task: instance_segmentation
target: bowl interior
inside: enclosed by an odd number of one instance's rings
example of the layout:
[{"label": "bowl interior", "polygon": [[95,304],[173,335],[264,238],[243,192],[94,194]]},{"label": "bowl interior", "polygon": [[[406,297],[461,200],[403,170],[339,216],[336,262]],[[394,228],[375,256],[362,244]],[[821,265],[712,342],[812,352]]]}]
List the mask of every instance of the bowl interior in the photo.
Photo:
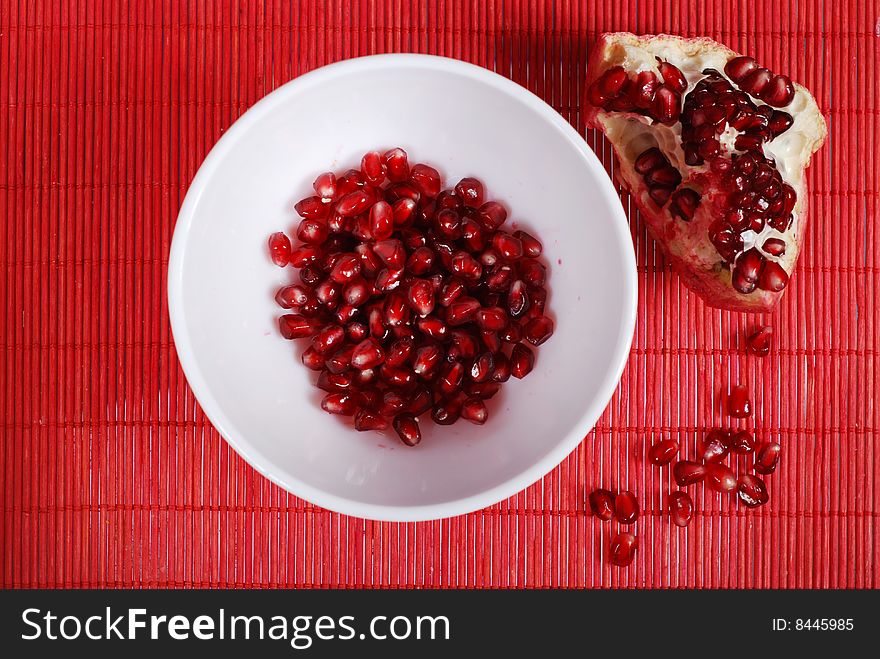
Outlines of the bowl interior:
[{"label": "bowl interior", "polygon": [[[252,108],[215,147],[200,171],[184,204],[174,239],[169,276],[170,307],[176,344],[190,384],[212,422],[239,452],[260,471],[299,496],[341,512],[380,519],[423,519],[467,512],[509,496],[546,473],[577,445],[601,412],[616,385],[633,333],[635,270],[631,244],[619,201],[593,153],[556,113],[522,88],[482,69],[444,59],[421,56],[382,56],[336,64],[287,84]],[[364,151],[405,147],[412,162],[423,160],[439,168],[448,186],[467,174],[484,180],[488,198],[500,199],[511,211],[510,222],[541,237],[550,266],[548,306],[556,320],[556,334],[539,349],[535,371],[523,381],[512,379],[490,403],[490,421],[480,428],[463,421],[446,428],[423,422],[423,443],[413,450],[388,435],[357,432],[319,409],[320,392],[311,385],[315,376],[298,361],[304,345],[280,339],[276,320],[280,312],[272,299],[277,288],[296,279],[296,270],[273,267],[267,256],[266,237],[275,230],[294,232],[297,221],[291,205],[311,192],[310,182],[322,171],[356,167]]]}]

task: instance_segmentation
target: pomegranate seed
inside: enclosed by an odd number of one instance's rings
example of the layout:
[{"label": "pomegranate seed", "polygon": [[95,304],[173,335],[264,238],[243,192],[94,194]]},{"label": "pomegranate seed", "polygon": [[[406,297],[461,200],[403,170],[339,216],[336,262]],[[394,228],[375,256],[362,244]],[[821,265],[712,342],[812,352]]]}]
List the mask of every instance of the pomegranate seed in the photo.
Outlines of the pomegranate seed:
[{"label": "pomegranate seed", "polygon": [[760,356],[765,356],[769,353],[771,346],[773,334],[773,329],[769,326],[764,326],[758,328],[755,332],[748,337],[746,341],[748,349],[751,353]]},{"label": "pomegranate seed", "polygon": [[705,470],[705,485],[716,492],[730,492],[737,488],[737,480],[735,474],[728,466],[722,463],[711,463],[706,465]]},{"label": "pomegranate seed", "polygon": [[455,187],[455,193],[461,200],[465,206],[476,208],[480,207],[483,203],[484,191],[482,183],[477,178],[467,177],[460,180]]},{"label": "pomegranate seed", "polygon": [[325,362],[326,367],[331,373],[338,374],[348,370],[351,365],[351,360],[355,346],[348,345],[337,351],[329,358]]},{"label": "pomegranate seed", "polygon": [[639,515],[639,506],[635,495],[630,491],[624,491],[616,495],[614,507],[615,507],[615,516],[621,524],[631,524],[635,523]]},{"label": "pomegranate seed", "polygon": [[725,72],[730,79],[737,83],[743,80],[745,77],[758,68],[758,64],[753,58],[744,56],[739,56],[728,61],[724,68]]},{"label": "pomegranate seed", "polygon": [[337,178],[337,199],[366,186],[366,182],[361,173],[357,170],[353,169],[349,169],[341,176]]},{"label": "pomegranate seed", "polygon": [[377,151],[372,151],[365,154],[361,161],[361,171],[367,183],[374,186],[384,182],[386,167],[380,155]]},{"label": "pomegranate seed", "polygon": [[515,280],[511,286],[508,296],[508,309],[510,314],[513,318],[517,318],[521,316],[529,309],[530,303],[527,286],[522,280]]},{"label": "pomegranate seed", "polygon": [[498,231],[493,236],[491,242],[493,247],[503,259],[510,261],[518,259],[522,257],[524,252],[522,242],[513,236],[502,231]]},{"label": "pomegranate seed", "polygon": [[371,288],[363,278],[358,277],[348,283],[343,290],[342,297],[347,304],[354,307],[358,307],[368,300],[371,295]]},{"label": "pomegranate seed", "polygon": [[610,521],[614,515],[615,511],[614,506],[614,495],[610,490],[600,488],[594,490],[589,494],[588,499],[590,509],[594,515],[603,521]]},{"label": "pomegranate seed", "polygon": [[429,389],[424,386],[417,386],[414,393],[410,395],[408,409],[409,413],[417,417],[432,408],[433,404],[433,397]]},{"label": "pomegranate seed", "polygon": [[634,558],[638,545],[638,540],[632,533],[626,532],[620,532],[612,539],[610,547],[610,560],[613,565],[621,567],[625,567],[631,564]]},{"label": "pomegranate seed", "polygon": [[461,242],[465,248],[473,252],[478,252],[484,249],[486,244],[486,238],[480,225],[475,221],[469,218],[464,218],[461,223]]},{"label": "pomegranate seed", "polygon": [[421,442],[421,434],[418,422],[412,414],[399,414],[394,419],[392,424],[395,431],[398,435],[402,442],[408,446],[415,446]]},{"label": "pomegranate seed", "polygon": [[496,265],[486,279],[486,285],[489,290],[495,292],[504,292],[509,290],[510,284],[513,277],[513,270],[510,266],[504,265],[500,266]]},{"label": "pomegranate seed", "polygon": [[384,324],[388,327],[395,327],[409,324],[411,317],[410,310],[406,298],[402,295],[398,293],[391,293],[386,299],[384,310]]},{"label": "pomegranate seed", "polygon": [[541,255],[543,248],[542,243],[530,234],[522,230],[518,230],[513,233],[513,237],[519,240],[522,245],[524,255],[532,258],[536,258]]},{"label": "pomegranate seed", "polygon": [[464,365],[456,361],[445,366],[438,381],[438,388],[442,394],[448,396],[453,394],[461,388],[465,370]]},{"label": "pomegranate seed", "polygon": [[399,367],[403,365],[412,353],[415,341],[410,337],[404,336],[394,341],[389,348],[386,355],[385,363],[393,367]]},{"label": "pomegranate seed", "polygon": [[779,263],[772,261],[767,261],[762,270],[760,276],[758,283],[758,287],[764,290],[778,292],[784,289],[788,283],[789,276]]},{"label": "pomegranate seed", "polygon": [[422,275],[428,272],[432,269],[434,262],[434,253],[429,247],[421,246],[411,253],[406,263],[405,269],[412,274],[417,275]]},{"label": "pomegranate seed", "polygon": [[486,231],[495,231],[507,220],[507,212],[500,203],[493,201],[488,201],[480,206],[478,216],[478,220]]},{"label": "pomegranate seed", "polygon": [[679,94],[675,92],[672,88],[665,85],[662,85],[657,89],[653,104],[652,114],[657,121],[661,123],[671,123],[677,121],[680,115],[681,101]]},{"label": "pomegranate seed", "polygon": [[276,294],[275,299],[279,306],[288,309],[295,306],[298,307],[306,304],[310,298],[310,293],[305,287],[298,285],[292,285],[281,288]]},{"label": "pomegranate seed", "polygon": [[448,360],[452,361],[459,360],[468,361],[474,358],[477,353],[478,345],[474,336],[465,332],[456,330],[451,332],[450,336],[451,340],[449,349],[447,355]]},{"label": "pomegranate seed", "polygon": [[414,381],[414,374],[410,371],[406,369],[392,367],[384,363],[380,368],[380,375],[382,379],[390,385],[401,388],[409,387]]},{"label": "pomegranate seed", "polygon": [[485,404],[482,399],[475,397],[471,397],[466,399],[462,405],[461,412],[461,417],[477,425],[483,425],[486,421],[488,417],[488,412]]},{"label": "pomegranate seed", "polygon": [[508,357],[502,352],[498,351],[493,356],[495,366],[490,379],[494,382],[503,383],[510,379],[510,363]]},{"label": "pomegranate seed", "polygon": [[445,339],[448,333],[448,328],[444,322],[441,319],[434,316],[431,316],[426,318],[421,318],[417,320],[417,327],[423,334],[431,338],[439,340]]},{"label": "pomegranate seed", "polygon": [[664,439],[651,446],[649,453],[649,458],[652,463],[658,466],[663,466],[669,464],[675,457],[678,454],[679,446],[678,442],[672,439]]},{"label": "pomegranate seed", "polygon": [[523,334],[524,338],[534,345],[539,346],[552,336],[554,329],[554,324],[552,320],[544,315],[530,319],[523,329]]},{"label": "pomegranate seed", "polygon": [[460,276],[466,280],[475,281],[479,280],[482,275],[482,265],[469,254],[463,251],[458,251],[453,255],[452,262],[452,268],[453,273]]},{"label": "pomegranate seed", "polygon": [[443,352],[439,346],[435,344],[429,344],[418,348],[416,351],[413,363],[413,370],[415,374],[426,380],[432,379],[443,357]]},{"label": "pomegranate seed", "polygon": [[375,201],[373,194],[365,189],[356,189],[342,197],[337,203],[335,208],[338,213],[344,217],[350,217],[359,215],[367,211]]},{"label": "pomegranate seed", "polygon": [[742,90],[757,98],[761,98],[762,93],[770,82],[773,76],[771,72],[764,68],[756,68],[739,81],[739,85]]},{"label": "pomegranate seed", "polygon": [[371,369],[381,364],[385,358],[385,353],[378,341],[374,337],[369,337],[360,342],[354,349],[351,358],[351,365],[355,368],[359,370]]},{"label": "pomegranate seed", "polygon": [[764,258],[757,250],[753,248],[743,254],[737,260],[733,272],[732,279],[733,287],[740,292],[746,294],[751,293],[756,288],[760,274],[765,262]]},{"label": "pomegranate seed", "polygon": [[344,373],[335,374],[324,369],[319,376],[316,385],[318,388],[331,393],[351,391],[352,387],[352,378],[350,374]]},{"label": "pomegranate seed", "polygon": [[346,336],[350,342],[359,342],[366,338],[369,334],[368,328],[365,324],[358,322],[350,322],[345,328]]},{"label": "pomegranate seed", "polygon": [[751,416],[752,410],[747,387],[743,385],[735,385],[728,394],[727,405],[728,414],[733,417],[740,418],[746,418]]},{"label": "pomegranate seed", "polygon": [[383,268],[378,274],[374,283],[377,290],[381,292],[388,292],[395,289],[399,286],[405,271],[402,269],[392,270],[394,269]]},{"label": "pomegranate seed", "polygon": [[370,232],[374,240],[384,240],[390,238],[394,229],[394,215],[391,205],[384,201],[378,201],[370,208]]},{"label": "pomegranate seed", "polygon": [[480,330],[480,337],[483,344],[490,353],[496,353],[501,351],[502,344],[497,332],[492,331]]},{"label": "pomegranate seed", "polygon": [[453,191],[445,190],[440,193],[435,201],[438,209],[449,209],[457,211],[462,211],[464,205],[461,196]]},{"label": "pomegranate seed", "polygon": [[793,125],[794,121],[793,117],[789,114],[783,111],[775,110],[772,115],[768,123],[768,127],[773,135],[774,137],[779,135],[788,130]]},{"label": "pomegranate seed", "polygon": [[300,223],[297,230],[297,238],[302,242],[314,245],[320,245],[324,243],[329,236],[330,232],[326,221],[319,219],[303,219]]},{"label": "pomegranate seed", "polygon": [[756,452],[756,459],[753,467],[756,472],[765,475],[773,473],[777,466],[781,449],[778,443],[770,441],[766,441],[759,446]]},{"label": "pomegranate seed", "polygon": [[751,474],[741,474],[737,482],[736,487],[740,499],[747,507],[752,508],[760,506],[769,501],[769,493],[763,480],[758,477]]},{"label": "pomegranate seed", "polygon": [[408,405],[408,401],[399,393],[393,390],[386,390],[382,398],[382,403],[379,411],[383,416],[392,417],[406,409]]},{"label": "pomegranate seed", "polygon": [[659,148],[654,147],[645,151],[635,160],[634,167],[636,172],[644,176],[657,167],[669,163]]},{"label": "pomegranate seed", "polygon": [[330,204],[324,203],[321,197],[313,196],[304,199],[294,205],[294,209],[301,217],[309,219],[322,219],[327,217],[330,209]]},{"label": "pomegranate seed", "polygon": [[335,414],[347,416],[353,416],[358,410],[359,397],[351,393],[330,393],[323,398],[321,404],[322,409],[331,414]]},{"label": "pomegranate seed", "polygon": [[270,235],[268,242],[271,259],[276,266],[283,267],[287,266],[290,260],[291,252],[291,244],[289,239],[283,232],[277,232]]},{"label": "pomegranate seed", "polygon": [[747,454],[753,452],[755,449],[755,440],[752,434],[746,430],[740,430],[731,434],[729,442],[731,452],[739,454]]},{"label": "pomegranate seed", "polygon": [[481,309],[477,311],[476,318],[477,322],[481,329],[489,331],[501,331],[507,324],[507,315],[505,311],[498,307],[490,307]]},{"label": "pomegranate seed", "polygon": [[388,179],[393,182],[398,182],[408,180],[410,173],[407,154],[402,148],[395,148],[386,152],[382,157],[382,161],[386,168]]},{"label": "pomegranate seed", "polygon": [[684,460],[676,462],[673,466],[673,478],[680,487],[685,487],[701,481],[706,477],[706,468],[701,464],[691,461]]},{"label": "pomegranate seed", "polygon": [[421,316],[426,316],[433,311],[435,304],[433,286],[430,281],[422,279],[416,279],[409,284],[407,291],[407,301],[412,309]]},{"label": "pomegranate seed", "polygon": [[360,431],[381,430],[388,428],[388,422],[386,418],[379,414],[368,409],[364,408],[359,411],[356,415],[354,425],[356,430]]},{"label": "pomegranate seed", "polygon": [[448,239],[455,240],[459,239],[462,234],[461,223],[461,219],[456,211],[448,209],[443,209],[435,216],[435,224],[440,235]]},{"label": "pomegranate seed", "polygon": [[672,193],[673,187],[653,187],[649,189],[649,195],[654,202],[659,206],[663,206],[669,199]]},{"label": "pomegranate seed", "polygon": [[406,251],[401,241],[397,239],[389,239],[376,242],[373,246],[373,251],[390,270],[400,270],[404,267],[406,259]]},{"label": "pomegranate seed", "polygon": [[408,225],[414,217],[417,207],[417,203],[411,199],[406,198],[402,198],[395,201],[392,205],[392,210],[393,222],[395,227],[403,227]]},{"label": "pomegranate seed", "polygon": [[674,65],[666,61],[660,61],[658,57],[658,68],[663,80],[664,84],[679,94],[683,93],[687,87],[687,82],[682,72]]},{"label": "pomegranate seed", "polygon": [[682,188],[671,195],[672,202],[670,208],[671,215],[679,217],[685,221],[692,220],[701,199],[699,194],[694,190],[687,188]]},{"label": "pomegranate seed", "polygon": [[494,360],[492,352],[484,352],[477,357],[472,363],[469,374],[471,379],[476,382],[484,382],[490,379],[494,371]]},{"label": "pomegranate seed", "polygon": [[324,358],[314,347],[310,346],[303,353],[301,357],[302,363],[308,368],[312,370],[321,371],[323,370],[325,361]]},{"label": "pomegranate seed", "polygon": [[761,92],[761,99],[770,105],[777,107],[783,107],[789,105],[795,97],[795,90],[791,81],[787,76],[781,75],[776,75],[768,82]]},{"label": "pomegranate seed", "polygon": [[361,268],[361,259],[355,254],[346,254],[338,258],[331,270],[330,275],[331,279],[338,283],[343,284],[352,280],[360,274]]},{"label": "pomegranate seed", "polygon": [[614,66],[605,71],[598,81],[598,88],[604,97],[611,98],[617,95],[621,90],[627,79],[627,72],[620,66]]},{"label": "pomegranate seed", "polygon": [[521,277],[526,283],[533,287],[542,287],[546,280],[546,270],[539,262],[532,259],[522,259],[518,264]]},{"label": "pomegranate seed", "polygon": [[465,392],[467,395],[477,397],[486,400],[491,398],[499,392],[501,384],[494,382],[485,382],[481,383],[471,382],[467,382],[464,387]]},{"label": "pomegranate seed", "polygon": [[730,437],[728,433],[719,428],[712,428],[702,440],[700,456],[703,461],[707,463],[714,463],[723,461],[727,456],[730,449],[729,447]]},{"label": "pomegranate seed", "polygon": [[410,175],[410,180],[417,186],[421,193],[430,198],[434,198],[439,194],[441,185],[441,179],[438,171],[432,167],[422,164],[416,164],[411,168]]},{"label": "pomegranate seed", "polygon": [[656,75],[651,71],[639,71],[630,91],[630,99],[635,107],[644,110],[648,110],[652,106],[658,85],[658,81]]},{"label": "pomegranate seed", "polygon": [[677,491],[670,493],[669,498],[670,518],[674,525],[681,527],[685,527],[689,525],[694,513],[694,505],[690,496],[685,491]]},{"label": "pomegranate seed", "polygon": [[532,371],[534,364],[534,355],[531,349],[521,342],[514,346],[510,359],[511,374],[518,379],[522,379]]},{"label": "pomegranate seed", "polygon": [[458,298],[448,306],[446,321],[451,326],[457,326],[474,320],[478,311],[481,307],[479,302],[475,299],[470,297],[463,296]]},{"label": "pomegranate seed", "polygon": [[317,333],[312,340],[313,348],[323,355],[342,346],[345,339],[345,332],[343,328],[337,325],[328,325]]},{"label": "pomegranate seed", "polygon": [[279,317],[279,329],[284,339],[293,339],[307,337],[313,335],[318,329],[311,320],[301,315],[295,314],[286,314]]},{"label": "pomegranate seed", "polygon": [[485,266],[490,267],[494,266],[498,263],[499,259],[499,254],[492,248],[487,248],[480,256],[480,262]]},{"label": "pomegranate seed", "polygon": [[318,176],[313,183],[313,187],[318,197],[322,198],[322,200],[332,200],[336,194],[336,186],[337,182],[335,174],[332,172],[325,172]]},{"label": "pomegranate seed", "polygon": [[466,287],[462,281],[456,278],[450,278],[444,285],[441,291],[438,301],[443,307],[448,307],[466,291]]},{"label": "pomegranate seed", "polygon": [[450,425],[456,422],[460,417],[462,405],[455,397],[442,401],[433,407],[431,417],[434,422],[439,425]]},{"label": "pomegranate seed", "polygon": [[304,245],[290,252],[290,264],[296,268],[301,269],[308,265],[315,263],[323,254],[319,247],[309,245]]}]

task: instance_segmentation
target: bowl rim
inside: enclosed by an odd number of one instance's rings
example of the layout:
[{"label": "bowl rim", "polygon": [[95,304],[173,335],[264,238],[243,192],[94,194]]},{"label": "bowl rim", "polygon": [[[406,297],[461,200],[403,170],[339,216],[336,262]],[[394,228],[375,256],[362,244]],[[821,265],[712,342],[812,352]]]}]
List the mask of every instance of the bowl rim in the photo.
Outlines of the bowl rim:
[{"label": "bowl rim", "polygon": [[[633,338],[637,307],[637,278],[634,248],[626,216],[613,185],[597,157],[580,134],[546,102],[520,85],[485,68],[450,58],[419,54],[381,54],[350,59],[324,66],[290,80],[258,101],[235,121],[211,149],[193,178],[180,209],[173,233],[169,256],[167,286],[170,325],[177,355],[191,390],[208,419],[233,450],[262,475],[285,490],[312,503],[341,514],[380,521],[411,522],[435,520],[473,512],[509,498],[542,478],[558,465],[584,440],[610,401],[625,368]],[[367,503],[335,495],[310,485],[275,467],[234,425],[215,398],[197,362],[186,324],[183,300],[183,270],[187,241],[200,199],[214,172],[238,140],[267,113],[289,96],[299,94],[336,77],[376,68],[428,68],[460,75],[490,86],[529,107],[554,126],[581,155],[589,169],[599,181],[599,188],[608,199],[617,242],[615,247],[624,275],[621,281],[624,299],[618,339],[613,351],[610,368],[604,375],[596,396],[587,406],[572,430],[558,441],[541,459],[508,480],[475,494],[442,503],[408,506]]]}]

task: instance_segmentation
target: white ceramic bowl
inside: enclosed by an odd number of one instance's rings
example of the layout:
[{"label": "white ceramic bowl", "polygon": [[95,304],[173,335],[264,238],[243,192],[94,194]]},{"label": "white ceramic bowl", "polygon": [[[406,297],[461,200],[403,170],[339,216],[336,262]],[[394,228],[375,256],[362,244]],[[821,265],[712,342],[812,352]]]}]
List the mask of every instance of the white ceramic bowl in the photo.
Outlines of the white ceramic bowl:
[{"label": "white ceramic bowl", "polygon": [[[209,419],[235,450],[262,474],[296,495],[335,511],[366,518],[397,521],[427,520],[467,513],[509,497],[546,474],[580,443],[609,401],[625,364],[633,332],[636,301],[636,272],[632,243],[621,204],[599,161],[572,127],[539,98],[509,80],[481,68],[445,58],[417,55],[381,55],[332,64],[289,82],[249,109],[216,144],[194,178],[178,217],[168,265],[170,319],[178,354],[192,389]],[[320,394],[299,359],[303,344],[283,340],[278,333],[274,291],[295,277],[296,270],[270,264],[265,240],[272,231],[285,230],[292,236],[298,220],[291,205],[311,192],[311,183],[319,172],[357,166],[364,151],[403,146],[412,162],[425,161],[439,168],[448,186],[467,174],[477,176],[487,185],[487,197],[501,200],[511,211],[511,219],[541,238],[551,267],[549,307],[556,318],[556,334],[538,349],[535,371],[522,381],[511,379],[491,403],[489,421],[481,428],[463,421],[445,428],[424,421],[422,445],[408,449],[390,435],[359,433],[319,409]]]}]

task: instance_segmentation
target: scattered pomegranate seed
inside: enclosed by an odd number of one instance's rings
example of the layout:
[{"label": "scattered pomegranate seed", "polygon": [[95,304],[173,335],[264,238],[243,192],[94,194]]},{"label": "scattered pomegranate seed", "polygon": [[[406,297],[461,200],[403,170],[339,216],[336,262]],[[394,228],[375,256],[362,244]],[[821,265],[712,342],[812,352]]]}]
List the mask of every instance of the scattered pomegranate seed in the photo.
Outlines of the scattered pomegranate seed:
[{"label": "scattered pomegranate seed", "polygon": [[614,504],[615,516],[621,524],[631,524],[635,523],[639,515],[639,507],[638,502],[634,494],[630,491],[624,491],[616,495]]},{"label": "scattered pomegranate seed", "polygon": [[743,385],[737,385],[733,387],[728,395],[727,404],[728,415],[737,418],[746,418],[752,415],[751,403],[749,396],[747,387]]},{"label": "scattered pomegranate seed", "polygon": [[759,328],[747,338],[747,346],[750,352],[759,356],[765,356],[769,353],[772,341],[773,333],[772,327],[768,326],[764,326]]},{"label": "scattered pomegranate seed", "polygon": [[290,239],[282,232],[276,232],[271,235],[268,242],[271,258],[274,264],[280,267],[286,267],[290,261],[291,249]]},{"label": "scattered pomegranate seed", "polygon": [[718,492],[728,492],[736,489],[737,483],[736,475],[727,465],[720,463],[710,463],[705,466],[705,483],[708,488]]},{"label": "scattered pomegranate seed", "polygon": [[638,548],[638,540],[634,534],[627,532],[620,532],[612,539],[610,547],[610,562],[616,566],[623,567],[630,565],[634,558],[636,549]]},{"label": "scattered pomegranate seed", "polygon": [[670,492],[669,499],[670,517],[672,522],[677,526],[682,527],[688,526],[694,514],[694,505],[690,495],[683,491]]},{"label": "scattered pomegranate seed", "polygon": [[756,445],[754,437],[748,430],[740,430],[731,434],[729,444],[731,451],[738,454],[747,454],[754,451]]},{"label": "scattered pomegranate seed", "polygon": [[730,434],[718,428],[712,428],[702,440],[700,457],[706,463],[722,462],[727,456],[730,450]]},{"label": "scattered pomegranate seed", "polygon": [[488,418],[488,414],[486,406],[482,399],[476,397],[472,397],[465,400],[461,409],[461,417],[478,425],[484,424]]},{"label": "scattered pomegranate seed", "polygon": [[780,446],[777,442],[767,441],[758,446],[755,457],[754,470],[758,473],[765,475],[773,473],[777,466],[781,450]]},{"label": "scattered pomegranate seed", "polygon": [[673,466],[673,478],[680,487],[685,487],[702,481],[706,475],[706,467],[699,463],[685,460],[676,462]]},{"label": "scattered pomegranate seed", "polygon": [[615,498],[613,493],[606,489],[595,489],[589,494],[588,499],[589,507],[594,515],[603,521],[610,521],[614,515],[615,510],[614,506]]},{"label": "scattered pomegranate seed", "polygon": [[769,501],[769,493],[763,480],[756,476],[751,474],[741,474],[737,482],[736,487],[740,500],[748,507],[753,508],[764,504]]},{"label": "scattered pomegranate seed", "polygon": [[658,442],[651,446],[649,453],[649,458],[652,463],[658,466],[668,465],[675,457],[678,454],[679,446],[678,442],[672,439],[666,439]]},{"label": "scattered pomegranate seed", "polygon": [[421,431],[417,419],[411,414],[400,414],[394,418],[393,427],[403,443],[409,446],[414,446],[421,442]]},{"label": "scattered pomegranate seed", "polygon": [[530,373],[534,365],[534,354],[528,347],[521,343],[519,343],[514,346],[510,359],[511,369],[511,374],[515,377],[521,379]]}]

